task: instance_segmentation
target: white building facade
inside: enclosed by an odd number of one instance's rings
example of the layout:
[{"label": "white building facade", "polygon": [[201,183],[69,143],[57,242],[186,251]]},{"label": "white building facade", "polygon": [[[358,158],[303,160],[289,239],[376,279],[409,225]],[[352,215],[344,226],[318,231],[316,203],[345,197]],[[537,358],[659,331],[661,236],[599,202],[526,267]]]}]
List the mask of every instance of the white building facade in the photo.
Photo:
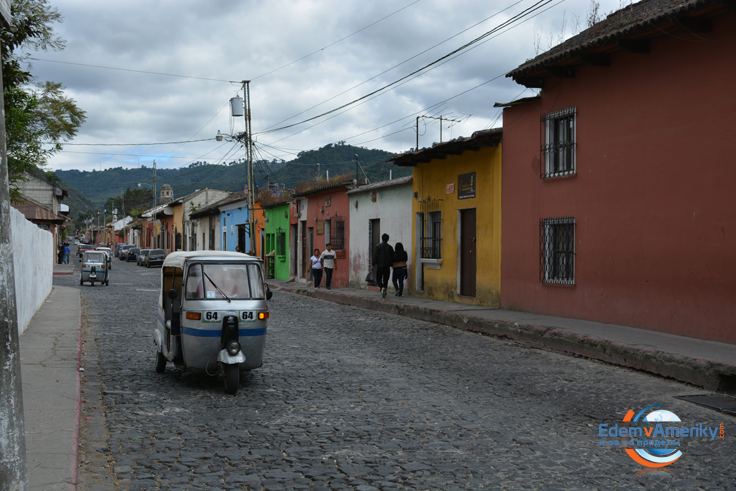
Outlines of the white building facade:
[{"label": "white building facade", "polygon": [[[376,245],[381,242],[381,234],[389,234],[389,244],[393,246],[398,242],[402,243],[411,261],[411,256],[413,233],[412,210],[412,176],[408,176],[363,186],[347,191],[350,202],[350,274],[349,285],[354,288],[367,288],[365,279],[371,268],[372,252]],[[410,278],[404,281],[405,292],[411,292]],[[411,271],[411,263],[407,269]]]}]

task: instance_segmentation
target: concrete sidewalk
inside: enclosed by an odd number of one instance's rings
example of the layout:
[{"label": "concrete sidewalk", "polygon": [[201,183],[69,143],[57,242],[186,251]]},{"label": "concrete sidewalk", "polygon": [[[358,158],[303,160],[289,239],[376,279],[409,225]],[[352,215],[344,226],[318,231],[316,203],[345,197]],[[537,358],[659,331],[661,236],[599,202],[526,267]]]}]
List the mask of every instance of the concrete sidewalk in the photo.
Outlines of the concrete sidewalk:
[{"label": "concrete sidewalk", "polygon": [[20,338],[21,371],[27,457],[29,472],[29,485],[31,490],[63,490],[76,489],[79,434],[80,392],[79,362],[80,346],[81,302],[80,291],[74,288],[54,286],[50,295],[31,321],[27,329]]},{"label": "concrete sidewalk", "polygon": [[395,297],[391,292],[384,300],[377,291],[348,288],[325,290],[298,283],[272,279],[266,281],[274,289],[307,295],[324,300],[437,323],[514,340],[529,346],[569,354],[575,354],[676,379],[714,391],[736,393],[736,345],[703,340],[625,326],[506,310],[409,296]]}]

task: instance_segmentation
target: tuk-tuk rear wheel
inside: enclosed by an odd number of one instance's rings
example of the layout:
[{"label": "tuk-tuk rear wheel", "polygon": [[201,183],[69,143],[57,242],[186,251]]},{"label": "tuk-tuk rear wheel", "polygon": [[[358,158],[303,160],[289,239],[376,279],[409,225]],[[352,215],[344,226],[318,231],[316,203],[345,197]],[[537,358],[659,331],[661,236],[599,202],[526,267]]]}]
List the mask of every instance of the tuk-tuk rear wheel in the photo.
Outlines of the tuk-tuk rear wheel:
[{"label": "tuk-tuk rear wheel", "polygon": [[239,385],[239,378],[240,374],[238,364],[232,365],[225,365],[225,392],[230,394],[234,394],[237,392]]},{"label": "tuk-tuk rear wheel", "polygon": [[84,286],[83,285],[84,282],[82,277],[80,277],[80,281],[79,282],[80,286]]},{"label": "tuk-tuk rear wheel", "polygon": [[167,361],[166,359],[160,351],[157,351],[156,360],[156,372],[159,373],[164,373],[166,367]]}]

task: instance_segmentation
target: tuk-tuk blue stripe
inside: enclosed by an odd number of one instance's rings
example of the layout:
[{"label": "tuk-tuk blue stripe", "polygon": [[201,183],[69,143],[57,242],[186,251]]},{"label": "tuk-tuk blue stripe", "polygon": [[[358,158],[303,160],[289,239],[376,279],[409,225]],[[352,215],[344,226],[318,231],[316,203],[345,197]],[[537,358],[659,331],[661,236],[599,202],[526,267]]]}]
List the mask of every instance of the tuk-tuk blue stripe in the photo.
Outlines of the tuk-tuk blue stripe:
[{"label": "tuk-tuk blue stripe", "polygon": [[[221,330],[196,329],[187,327],[182,327],[183,334],[200,337],[221,337]],[[266,335],[267,328],[260,328],[256,329],[239,329],[239,337],[252,337]]]}]

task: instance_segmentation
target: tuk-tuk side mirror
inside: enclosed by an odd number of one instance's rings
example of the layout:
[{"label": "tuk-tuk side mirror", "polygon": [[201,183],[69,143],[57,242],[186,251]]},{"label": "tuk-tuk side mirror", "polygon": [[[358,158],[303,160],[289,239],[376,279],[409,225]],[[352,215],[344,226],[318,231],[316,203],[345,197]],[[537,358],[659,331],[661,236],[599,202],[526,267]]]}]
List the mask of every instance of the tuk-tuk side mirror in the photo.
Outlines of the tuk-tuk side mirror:
[{"label": "tuk-tuk side mirror", "polygon": [[266,295],[266,300],[270,300],[272,298],[273,294],[271,290],[267,286]]},{"label": "tuk-tuk side mirror", "polygon": [[167,293],[167,297],[172,300],[176,299],[178,294],[177,295],[177,291],[174,289],[170,289]]}]

